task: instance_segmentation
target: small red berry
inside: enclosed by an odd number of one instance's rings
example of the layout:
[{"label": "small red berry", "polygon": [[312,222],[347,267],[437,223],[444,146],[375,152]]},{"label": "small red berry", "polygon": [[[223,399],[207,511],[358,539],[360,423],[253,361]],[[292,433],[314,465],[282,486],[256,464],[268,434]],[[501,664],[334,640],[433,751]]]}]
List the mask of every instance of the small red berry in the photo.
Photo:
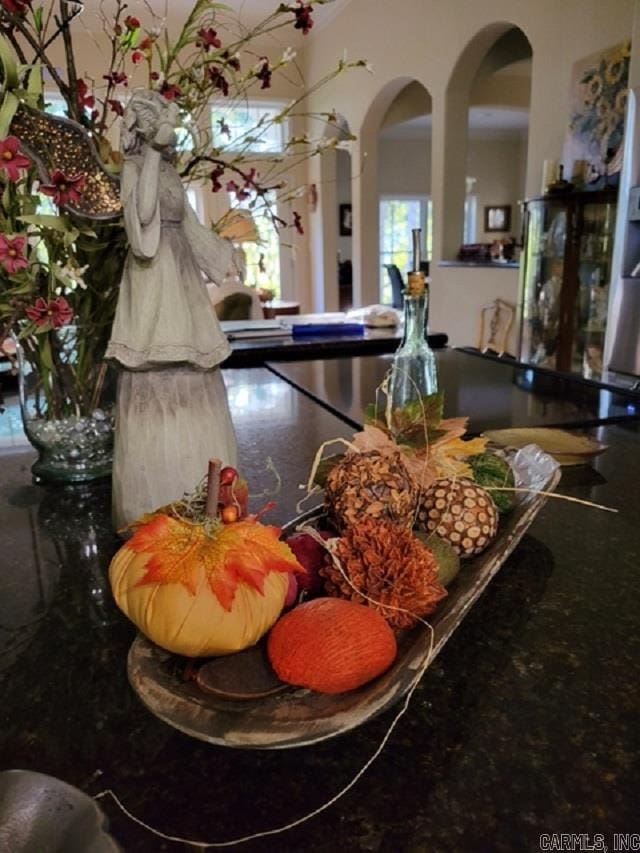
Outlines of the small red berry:
[{"label": "small red berry", "polygon": [[238,471],[234,468],[230,466],[227,466],[221,469],[220,476],[220,484],[223,485],[231,484],[237,479],[238,475]]},{"label": "small red berry", "polygon": [[229,524],[237,522],[239,517],[239,513],[237,507],[233,505],[223,507],[221,514],[221,519],[224,524]]}]

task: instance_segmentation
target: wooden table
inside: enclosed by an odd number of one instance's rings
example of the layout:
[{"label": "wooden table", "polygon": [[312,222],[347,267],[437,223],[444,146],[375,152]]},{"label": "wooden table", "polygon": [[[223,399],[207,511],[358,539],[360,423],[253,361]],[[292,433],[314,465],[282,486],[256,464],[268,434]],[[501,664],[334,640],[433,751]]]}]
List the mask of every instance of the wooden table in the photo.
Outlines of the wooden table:
[{"label": "wooden table", "polygon": [[300,303],[293,301],[284,301],[279,299],[275,299],[268,302],[263,305],[263,313],[265,319],[272,319],[279,315],[284,315],[288,316],[300,314]]}]

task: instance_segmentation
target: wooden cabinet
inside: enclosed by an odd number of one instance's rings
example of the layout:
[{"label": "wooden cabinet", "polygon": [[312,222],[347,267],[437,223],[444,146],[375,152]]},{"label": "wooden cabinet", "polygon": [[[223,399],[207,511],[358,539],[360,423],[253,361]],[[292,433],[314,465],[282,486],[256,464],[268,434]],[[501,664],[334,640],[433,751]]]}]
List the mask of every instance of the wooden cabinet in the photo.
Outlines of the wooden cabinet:
[{"label": "wooden cabinet", "polygon": [[521,265],[519,357],[521,361],[597,379],[601,376],[610,284],[616,208],[616,190],[598,192],[570,193],[533,199],[525,202],[524,219],[524,242]]}]

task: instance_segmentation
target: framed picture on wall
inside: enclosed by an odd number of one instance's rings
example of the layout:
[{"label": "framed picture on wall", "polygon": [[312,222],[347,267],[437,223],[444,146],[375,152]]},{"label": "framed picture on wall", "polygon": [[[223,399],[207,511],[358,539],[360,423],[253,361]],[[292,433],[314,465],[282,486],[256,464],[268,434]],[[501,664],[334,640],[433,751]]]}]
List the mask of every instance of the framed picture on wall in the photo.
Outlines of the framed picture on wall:
[{"label": "framed picture on wall", "polygon": [[511,205],[494,206],[484,206],[484,232],[506,232],[510,231],[511,225]]},{"label": "framed picture on wall", "polygon": [[352,205],[347,203],[339,205],[339,236],[352,236]]}]

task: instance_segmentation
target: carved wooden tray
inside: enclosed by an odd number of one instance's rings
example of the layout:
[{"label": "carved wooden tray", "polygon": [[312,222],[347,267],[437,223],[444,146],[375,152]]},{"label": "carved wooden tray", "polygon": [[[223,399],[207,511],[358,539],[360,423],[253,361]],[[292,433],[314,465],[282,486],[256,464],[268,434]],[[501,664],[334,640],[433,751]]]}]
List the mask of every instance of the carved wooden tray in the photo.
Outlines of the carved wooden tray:
[{"label": "carved wooden tray", "polygon": [[[348,731],[397,702],[409,690],[429,651],[429,634],[425,626],[419,626],[398,637],[398,655],[392,667],[379,678],[356,690],[337,695],[323,695],[304,689],[289,688],[276,694],[248,701],[224,699],[203,693],[193,682],[180,680],[176,675],[175,657],[139,635],[131,646],[128,659],[128,673],[131,684],[149,710],[166,723],[193,737],[222,746],[252,748],[285,748],[309,745]],[[501,517],[499,537],[485,552],[472,560],[463,561],[460,572],[448,589],[449,593],[430,620],[434,631],[433,660],[518,543],[547,499],[537,491],[554,491],[560,479],[560,468],[554,460],[533,444],[508,455],[516,474],[516,486],[536,491],[517,494],[518,502],[510,514]],[[298,517],[284,528],[283,535],[291,534],[299,524],[312,522],[323,514],[320,508]]]}]

